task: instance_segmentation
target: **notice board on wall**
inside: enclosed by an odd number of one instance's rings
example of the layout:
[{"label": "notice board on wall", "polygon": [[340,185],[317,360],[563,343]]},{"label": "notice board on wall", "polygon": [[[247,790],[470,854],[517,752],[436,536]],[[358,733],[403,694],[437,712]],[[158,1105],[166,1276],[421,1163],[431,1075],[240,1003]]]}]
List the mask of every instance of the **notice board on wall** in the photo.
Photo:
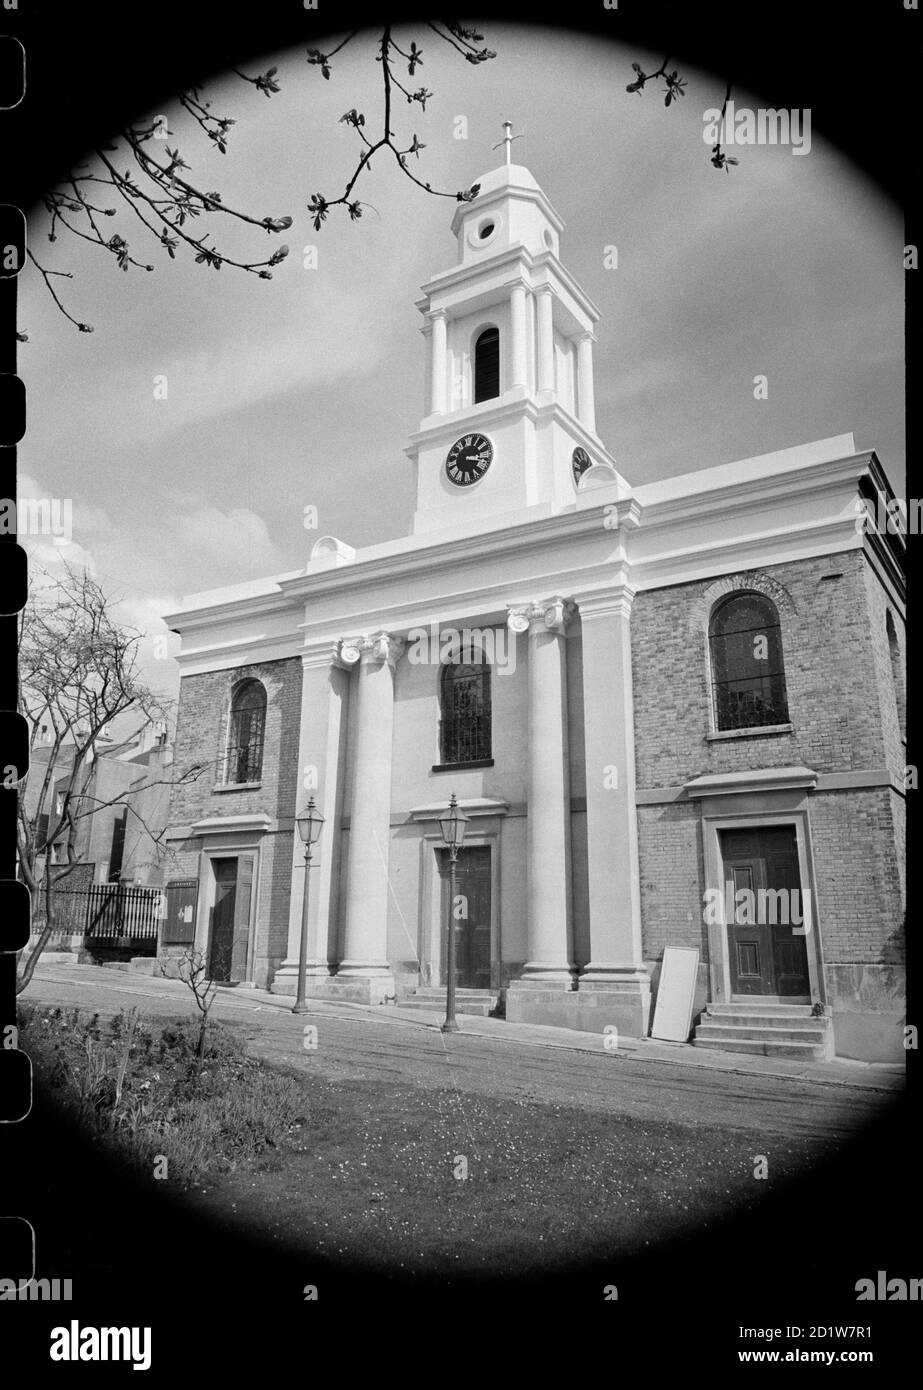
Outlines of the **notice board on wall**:
[{"label": "notice board on wall", "polygon": [[690,1033],[699,958],[699,949],[666,947],[663,954],[654,1016],[651,1032],[651,1038],[670,1041],[687,1042]]}]

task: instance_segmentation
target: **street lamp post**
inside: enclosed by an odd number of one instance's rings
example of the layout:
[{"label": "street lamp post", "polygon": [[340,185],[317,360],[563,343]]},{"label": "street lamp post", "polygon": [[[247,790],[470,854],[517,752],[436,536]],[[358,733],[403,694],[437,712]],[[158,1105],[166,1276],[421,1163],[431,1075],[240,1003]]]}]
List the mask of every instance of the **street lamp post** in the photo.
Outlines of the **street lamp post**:
[{"label": "street lamp post", "polygon": [[324,818],[316,808],[313,795],[308,804],[295,818],[299,835],[304,846],[305,879],[301,926],[297,995],[295,1004],[292,1010],[293,1014],[303,1014],[308,1011],[305,997],[308,937],[309,897],[309,878],[313,854],[313,847],[318,840],[324,823]]},{"label": "street lamp post", "polygon": [[458,852],[463,843],[468,817],[460,810],[453,792],[448,811],[438,819],[444,844],[449,853],[450,865],[450,888],[448,914],[447,957],[447,984],[446,1017],[441,1027],[442,1032],[459,1031],[455,1015],[456,943],[453,913],[456,893],[456,864]]}]

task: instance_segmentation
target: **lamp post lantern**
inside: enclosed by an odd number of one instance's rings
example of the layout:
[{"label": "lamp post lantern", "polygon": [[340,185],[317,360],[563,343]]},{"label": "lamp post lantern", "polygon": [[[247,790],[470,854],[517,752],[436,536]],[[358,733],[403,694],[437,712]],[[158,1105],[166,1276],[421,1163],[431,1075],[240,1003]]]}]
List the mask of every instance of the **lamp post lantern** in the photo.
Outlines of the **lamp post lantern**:
[{"label": "lamp post lantern", "polygon": [[314,846],[318,841],[325,819],[316,808],[313,795],[307,805],[296,815],[295,819],[300,839],[304,845],[305,879],[301,926],[297,995],[292,1011],[295,1015],[308,1012],[305,998],[307,958],[309,902],[309,878]]},{"label": "lamp post lantern", "polygon": [[438,818],[444,844],[449,853],[450,867],[450,887],[448,917],[447,952],[447,984],[446,1017],[441,1030],[445,1032],[459,1031],[455,1015],[456,944],[454,922],[454,908],[456,893],[456,864],[458,852],[463,843],[466,827],[469,819],[459,807],[453,792],[447,813]]}]

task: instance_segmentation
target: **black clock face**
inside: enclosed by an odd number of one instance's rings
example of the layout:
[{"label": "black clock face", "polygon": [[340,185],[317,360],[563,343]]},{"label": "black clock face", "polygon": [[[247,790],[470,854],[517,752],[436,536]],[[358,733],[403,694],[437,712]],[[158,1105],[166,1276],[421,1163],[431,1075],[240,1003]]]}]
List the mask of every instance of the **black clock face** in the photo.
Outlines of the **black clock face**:
[{"label": "black clock face", "polygon": [[580,478],[585,471],[591,466],[591,460],[585,449],[578,447],[574,449],[572,456],[572,467],[575,484],[579,483]]},{"label": "black clock face", "polygon": [[488,438],[481,434],[467,434],[455,442],[447,456],[445,466],[447,475],[450,481],[459,486],[468,486],[478,481],[489,468],[493,455],[493,447]]}]

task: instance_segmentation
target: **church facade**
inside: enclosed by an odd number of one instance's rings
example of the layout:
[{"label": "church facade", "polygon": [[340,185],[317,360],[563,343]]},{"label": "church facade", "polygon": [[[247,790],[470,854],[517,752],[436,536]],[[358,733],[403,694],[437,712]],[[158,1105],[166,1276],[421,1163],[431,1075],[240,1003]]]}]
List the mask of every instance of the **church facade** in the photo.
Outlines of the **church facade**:
[{"label": "church facade", "polygon": [[[868,522],[893,495],[878,459],[845,435],[636,487],[623,477],[595,428],[593,350],[599,312],[559,259],[562,221],[528,169],[508,163],[481,178],[479,196],[455,210],[456,263],[423,287],[427,412],[406,446],[417,484],[412,535],[357,551],[333,536],[319,539],[304,570],[191,598],[166,620],[182,637],[176,768],[204,761],[207,774],[174,789],[168,840],[177,879],[191,888],[184,922],[171,923],[159,947],[165,957],[193,945],[207,953],[212,977],[295,994],[303,919],[308,931],[307,996],[388,1005],[444,985],[449,901],[439,817],[453,793],[468,818],[454,909],[458,986],[516,1019],[637,1037],[647,1034],[666,947],[697,950],[696,1041],[709,1045],[885,1060],[903,1056],[904,596],[900,540]],[[325,819],[308,878],[294,817],[312,794]]]}]

